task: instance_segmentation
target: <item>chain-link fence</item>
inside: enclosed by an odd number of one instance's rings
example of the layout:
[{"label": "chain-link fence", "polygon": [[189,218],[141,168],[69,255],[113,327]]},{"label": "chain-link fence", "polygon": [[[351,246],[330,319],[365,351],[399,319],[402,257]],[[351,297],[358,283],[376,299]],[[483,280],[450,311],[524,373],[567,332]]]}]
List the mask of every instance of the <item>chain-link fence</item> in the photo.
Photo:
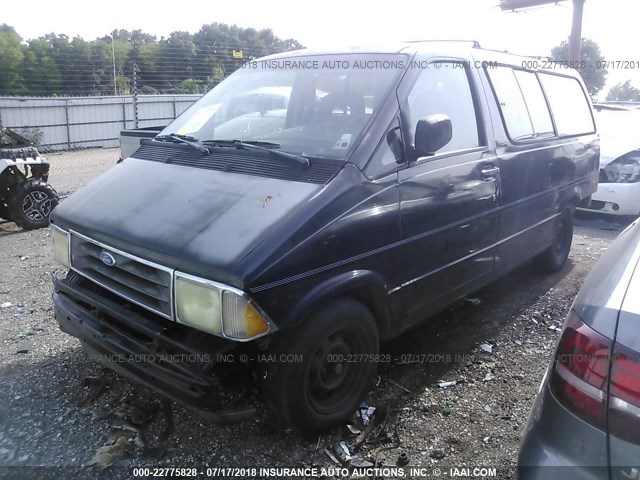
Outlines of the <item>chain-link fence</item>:
[{"label": "chain-link fence", "polygon": [[37,97],[0,97],[0,125],[13,130],[30,139],[48,159],[51,165],[50,182],[60,195],[64,195],[72,192],[115,164],[120,156],[119,143],[120,131],[130,128],[166,125],[198,99],[200,95],[159,95],[43,98]]}]

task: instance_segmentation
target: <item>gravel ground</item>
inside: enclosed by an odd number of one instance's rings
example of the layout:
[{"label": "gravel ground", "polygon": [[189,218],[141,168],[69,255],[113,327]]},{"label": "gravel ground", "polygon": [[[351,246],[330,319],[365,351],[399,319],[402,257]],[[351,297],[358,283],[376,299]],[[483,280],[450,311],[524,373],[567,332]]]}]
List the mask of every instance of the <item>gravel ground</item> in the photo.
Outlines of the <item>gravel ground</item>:
[{"label": "gravel ground", "polygon": [[120,152],[119,148],[107,148],[103,149],[87,149],[56,153],[46,153],[45,155],[51,164],[49,182],[55,188],[59,195],[66,195],[76,190],[90,181],[109,168],[115,165],[120,156]]},{"label": "gravel ground", "polygon": [[[254,420],[236,426],[209,425],[194,414],[88,361],[77,340],[60,332],[54,320],[51,299],[51,273],[63,273],[53,260],[49,231],[22,232],[6,221],[0,228],[0,478],[132,478],[132,466],[196,467],[202,471],[208,466],[304,466],[337,467],[324,450],[332,450],[340,440],[353,441],[354,435],[344,426],[318,438],[309,438],[281,427],[258,402],[259,414]],[[400,452],[408,455],[409,465],[436,468],[491,466],[502,470],[501,478],[515,478],[514,469],[520,437],[542,376],[551,357],[558,334],[557,330],[590,268],[622,227],[593,218],[582,219],[576,229],[570,260],[561,273],[543,277],[527,264],[497,283],[456,304],[432,320],[382,347],[393,360],[383,365],[365,403],[389,411],[381,436],[363,447],[358,457],[394,465]],[[440,389],[439,382],[456,380],[456,387]],[[114,464],[106,469],[88,465],[96,461]]]}]

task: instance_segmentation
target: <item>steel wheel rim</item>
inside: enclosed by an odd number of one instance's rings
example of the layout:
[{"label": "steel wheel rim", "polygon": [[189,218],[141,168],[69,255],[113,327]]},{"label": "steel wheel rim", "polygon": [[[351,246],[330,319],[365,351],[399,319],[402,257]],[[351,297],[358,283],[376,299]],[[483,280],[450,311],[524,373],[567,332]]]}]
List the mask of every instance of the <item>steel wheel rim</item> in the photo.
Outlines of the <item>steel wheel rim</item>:
[{"label": "steel wheel rim", "polygon": [[322,340],[312,354],[311,361],[307,373],[307,386],[306,390],[308,401],[317,413],[330,414],[338,410],[340,406],[353,390],[357,388],[358,382],[358,369],[354,367],[358,363],[357,353],[363,352],[364,341],[356,334],[345,329],[339,329],[328,335]]}]

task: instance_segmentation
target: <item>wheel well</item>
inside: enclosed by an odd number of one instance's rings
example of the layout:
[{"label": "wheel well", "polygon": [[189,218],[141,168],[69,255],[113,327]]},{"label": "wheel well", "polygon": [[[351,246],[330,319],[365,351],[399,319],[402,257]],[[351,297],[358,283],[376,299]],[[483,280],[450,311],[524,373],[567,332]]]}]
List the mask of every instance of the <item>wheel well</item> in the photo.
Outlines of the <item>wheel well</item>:
[{"label": "wheel well", "polygon": [[297,326],[304,322],[313,312],[331,302],[341,299],[348,299],[356,301],[366,307],[373,316],[377,326],[380,338],[384,339],[388,338],[391,332],[391,321],[392,315],[391,306],[387,300],[388,296],[386,284],[383,278],[373,272],[353,271],[328,279],[309,289],[295,302],[278,325],[283,330]]},{"label": "wheel well", "polygon": [[10,166],[0,173],[0,188],[4,189],[6,188],[10,188],[26,179],[23,173],[18,169],[12,166]]},{"label": "wheel well", "polygon": [[385,301],[378,295],[369,288],[365,286],[358,286],[345,291],[334,298],[349,298],[359,302],[369,309],[375,320],[378,327],[378,331],[381,339],[388,337],[389,325],[389,315],[388,308]]}]

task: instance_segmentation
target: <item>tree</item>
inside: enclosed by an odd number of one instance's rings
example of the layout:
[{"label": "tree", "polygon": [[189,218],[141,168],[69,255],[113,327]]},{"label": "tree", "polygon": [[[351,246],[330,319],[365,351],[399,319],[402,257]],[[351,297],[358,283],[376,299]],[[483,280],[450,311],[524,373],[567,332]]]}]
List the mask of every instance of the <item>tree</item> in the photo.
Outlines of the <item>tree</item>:
[{"label": "tree", "polygon": [[187,32],[176,31],[171,33],[168,39],[161,39],[157,52],[156,61],[158,68],[157,75],[161,82],[162,89],[167,90],[171,90],[177,86],[182,80],[192,77],[193,63],[196,56],[196,48],[194,44],[192,35]]},{"label": "tree", "polygon": [[24,55],[24,59],[22,69],[22,79],[28,94],[35,95],[50,96],[60,91],[62,76],[57,64],[50,55],[50,51],[49,44],[41,40],[36,39],[29,42]]},{"label": "tree", "polygon": [[93,85],[93,95],[106,95],[113,94],[113,71],[111,41],[110,37],[106,37],[109,39],[98,39],[91,42],[91,62]]},{"label": "tree", "polygon": [[269,29],[258,30],[220,23],[213,23],[202,27],[196,34],[174,31],[168,37],[159,39],[140,30],[115,29],[112,33],[90,41],[77,37],[71,38],[63,34],[52,33],[24,42],[11,26],[0,25],[0,95],[112,95],[114,90],[114,63],[118,94],[132,93],[132,71],[136,68],[138,91],[147,93],[200,92],[216,85],[250,59],[303,47],[294,39],[281,40]]},{"label": "tree", "polygon": [[[91,45],[78,36],[70,40],[68,36],[63,34],[58,35],[51,33],[40,38],[40,43],[38,44],[44,48],[48,48],[48,55],[54,62],[61,77],[57,93],[67,95],[84,95],[93,93],[93,73],[91,67]],[[28,85],[30,90],[38,90],[38,85]]]},{"label": "tree", "polygon": [[202,87],[201,83],[197,80],[193,78],[188,78],[181,81],[177,86],[177,87],[173,89],[173,93],[182,94],[195,94],[202,93]]},{"label": "tree", "polygon": [[74,37],[70,43],[70,51],[71,59],[69,62],[71,72],[73,76],[71,80],[67,80],[67,88],[71,95],[89,95],[93,94],[93,86],[94,80],[91,65],[91,57],[92,51],[90,43],[79,37]]},{"label": "tree", "polygon": [[22,42],[21,38],[12,27],[2,23],[0,27],[0,95],[15,95],[25,92],[24,84],[22,80],[21,71],[22,64],[24,57]]},{"label": "tree", "polygon": [[632,85],[630,80],[619,83],[611,88],[605,100],[612,101],[629,101],[640,102],[640,89],[636,88]]},{"label": "tree", "polygon": [[159,94],[160,92],[156,89],[150,86],[146,85],[144,85],[138,89],[139,94],[152,95]]},{"label": "tree", "polygon": [[132,44],[127,40],[122,40],[116,38],[114,42],[113,48],[115,51],[115,58],[116,70],[118,75],[131,76],[131,64],[129,60],[129,55],[132,50]]},{"label": "tree", "polygon": [[159,79],[158,64],[159,55],[158,51],[159,47],[158,43],[154,41],[153,43],[148,43],[140,46],[136,43],[130,53],[131,60],[135,63],[137,71],[139,90],[140,91],[141,86],[148,86],[149,88],[146,93],[154,92],[159,93],[158,89],[161,87]]},{"label": "tree", "polygon": [[[197,50],[194,66],[194,73],[198,78],[211,77],[206,81],[210,84],[216,84],[223,79],[219,77],[221,70],[223,73],[223,78],[242,66],[243,61],[275,53],[302,48],[301,44],[294,39],[281,40],[269,29],[256,30],[252,28],[243,28],[215,22],[204,26],[192,37]],[[233,59],[232,54],[233,50],[242,51],[243,58]]]},{"label": "tree", "polygon": [[212,74],[206,78],[207,90],[211,89],[221,82],[225,78],[225,74],[224,69],[220,66],[214,66],[212,70]]},{"label": "tree", "polygon": [[[578,70],[584,81],[590,94],[595,95],[604,87],[608,70],[602,66],[604,58],[597,43],[592,40],[583,38],[581,46],[581,61],[584,66],[584,68]],[[561,44],[552,49],[551,54],[551,59],[557,61],[568,62],[570,58],[569,43],[564,40]]]}]

